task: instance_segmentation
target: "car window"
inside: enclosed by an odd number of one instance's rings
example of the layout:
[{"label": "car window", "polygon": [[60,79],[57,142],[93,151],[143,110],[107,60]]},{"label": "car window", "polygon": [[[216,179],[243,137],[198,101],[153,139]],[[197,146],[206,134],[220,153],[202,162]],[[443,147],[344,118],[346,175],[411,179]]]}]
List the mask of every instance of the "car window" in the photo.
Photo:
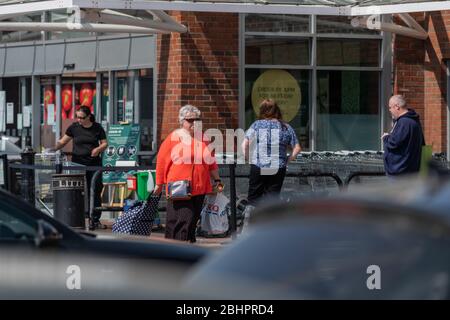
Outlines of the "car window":
[{"label": "car window", "polygon": [[37,233],[37,224],[35,220],[28,216],[21,213],[17,208],[13,208],[7,205],[3,205],[0,209],[0,240],[17,240],[17,241],[34,239]]}]

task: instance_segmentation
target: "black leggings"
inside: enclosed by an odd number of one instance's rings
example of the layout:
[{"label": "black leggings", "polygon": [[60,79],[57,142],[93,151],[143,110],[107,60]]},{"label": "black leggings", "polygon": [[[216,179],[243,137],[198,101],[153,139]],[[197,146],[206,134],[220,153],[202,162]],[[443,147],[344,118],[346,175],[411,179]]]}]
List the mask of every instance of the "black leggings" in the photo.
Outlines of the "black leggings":
[{"label": "black leggings", "polygon": [[251,165],[250,172],[249,182],[248,199],[248,203],[253,206],[264,196],[270,195],[278,198],[282,187],[286,172],[286,167],[282,168],[279,168],[276,174],[270,175],[261,175],[261,168],[255,165]]}]

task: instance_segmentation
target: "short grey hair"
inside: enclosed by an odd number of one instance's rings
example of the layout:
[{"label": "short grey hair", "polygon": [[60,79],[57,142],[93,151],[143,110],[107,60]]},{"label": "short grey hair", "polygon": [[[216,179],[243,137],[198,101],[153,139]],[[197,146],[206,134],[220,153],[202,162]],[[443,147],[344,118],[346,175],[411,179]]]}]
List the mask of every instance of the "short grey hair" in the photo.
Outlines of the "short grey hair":
[{"label": "short grey hair", "polygon": [[401,108],[404,109],[406,106],[406,100],[403,95],[395,95],[391,97],[391,100]]},{"label": "short grey hair", "polygon": [[201,115],[201,114],[200,110],[196,107],[188,104],[189,105],[184,105],[179,111],[179,121],[181,125],[186,116],[190,113],[193,113],[197,116],[195,117],[200,117]]}]

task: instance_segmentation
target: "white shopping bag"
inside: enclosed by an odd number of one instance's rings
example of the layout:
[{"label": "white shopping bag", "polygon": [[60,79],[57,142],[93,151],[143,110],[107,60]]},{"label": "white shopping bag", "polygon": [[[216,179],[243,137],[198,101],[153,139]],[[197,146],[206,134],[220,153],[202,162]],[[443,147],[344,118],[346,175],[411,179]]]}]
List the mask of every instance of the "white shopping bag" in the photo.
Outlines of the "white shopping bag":
[{"label": "white shopping bag", "polygon": [[204,206],[201,213],[201,230],[203,234],[210,235],[215,235],[224,234],[228,232],[229,226],[228,219],[229,205],[229,199],[222,193],[218,193],[214,195],[208,195],[205,200]]}]

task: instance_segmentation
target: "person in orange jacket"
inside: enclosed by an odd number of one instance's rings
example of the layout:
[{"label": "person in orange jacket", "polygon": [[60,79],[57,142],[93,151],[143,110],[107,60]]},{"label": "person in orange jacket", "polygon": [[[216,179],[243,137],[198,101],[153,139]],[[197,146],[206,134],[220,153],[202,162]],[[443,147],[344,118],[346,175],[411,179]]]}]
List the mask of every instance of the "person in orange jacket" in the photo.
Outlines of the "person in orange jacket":
[{"label": "person in orange jacket", "polygon": [[208,148],[208,142],[200,129],[196,131],[201,122],[201,112],[197,107],[190,105],[184,105],[179,112],[180,128],[175,130],[163,141],[158,152],[156,168],[156,182],[154,194],[159,195],[162,191],[165,184],[167,193],[167,183],[183,180],[189,180],[191,187],[191,198],[186,200],[173,200],[169,198],[167,202],[167,210],[165,236],[167,238],[192,242],[196,241],[195,233],[197,224],[201,213],[205,195],[213,192],[212,178],[214,182],[214,190],[222,191],[223,185],[219,176],[217,163],[214,156]]}]

